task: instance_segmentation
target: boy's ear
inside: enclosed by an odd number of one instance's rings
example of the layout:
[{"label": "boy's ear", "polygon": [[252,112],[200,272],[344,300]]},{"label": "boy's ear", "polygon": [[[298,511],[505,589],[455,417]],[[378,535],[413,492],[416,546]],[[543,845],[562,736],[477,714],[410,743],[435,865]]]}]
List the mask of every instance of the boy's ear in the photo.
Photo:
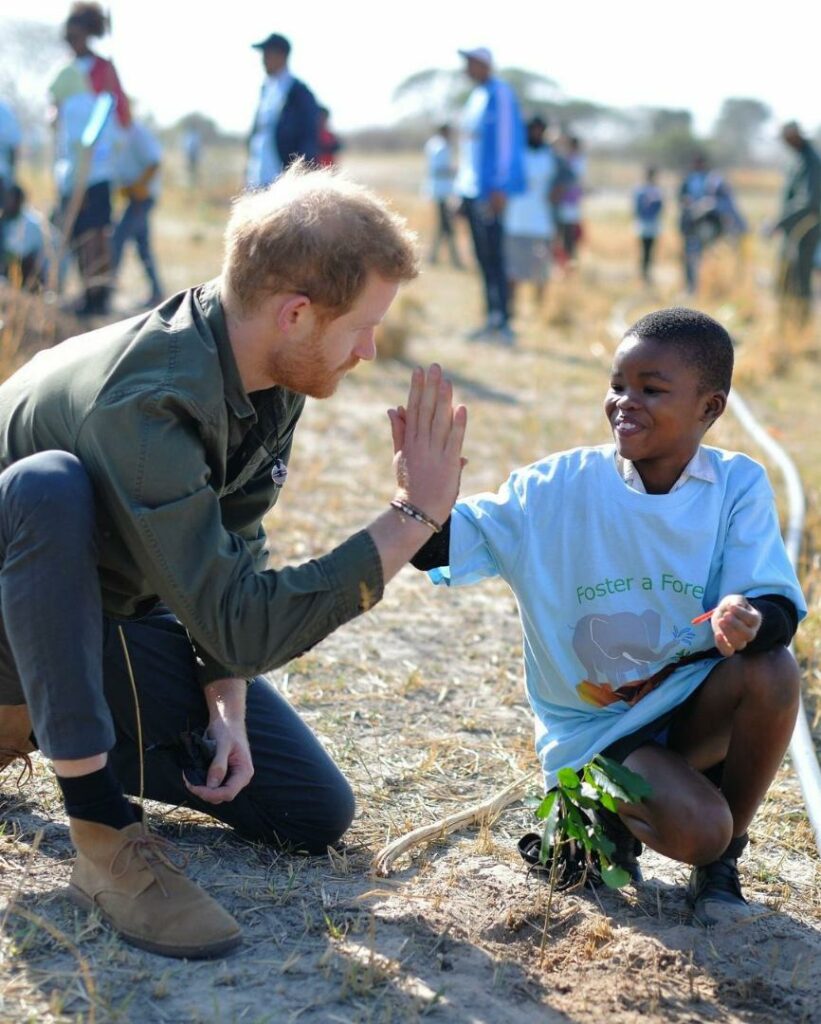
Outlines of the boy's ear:
[{"label": "boy's ear", "polygon": [[705,395],[704,414],[703,418],[707,421],[708,427],[720,417],[726,409],[727,403],[727,393],[722,390]]}]

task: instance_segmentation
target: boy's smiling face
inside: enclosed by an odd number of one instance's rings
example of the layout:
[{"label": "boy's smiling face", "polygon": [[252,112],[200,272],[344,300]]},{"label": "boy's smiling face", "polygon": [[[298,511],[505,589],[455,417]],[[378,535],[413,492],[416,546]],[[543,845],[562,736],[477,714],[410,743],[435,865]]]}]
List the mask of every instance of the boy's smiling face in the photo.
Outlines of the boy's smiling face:
[{"label": "boy's smiling face", "polygon": [[667,493],[695,453],[706,430],[723,411],[726,404],[726,392],[705,390],[697,369],[683,358],[675,343],[662,343],[629,335],[621,342],[614,357],[609,388],[604,405],[618,453],[636,466],[648,493]]}]

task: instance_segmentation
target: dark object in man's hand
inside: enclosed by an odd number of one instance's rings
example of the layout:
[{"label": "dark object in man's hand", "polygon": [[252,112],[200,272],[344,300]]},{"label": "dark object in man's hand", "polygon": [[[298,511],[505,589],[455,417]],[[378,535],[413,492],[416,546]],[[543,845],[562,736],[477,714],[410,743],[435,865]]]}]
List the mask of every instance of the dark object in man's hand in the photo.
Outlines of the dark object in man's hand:
[{"label": "dark object in man's hand", "polygon": [[185,731],[180,733],[180,742],[182,747],[181,766],[185,778],[188,783],[195,786],[205,786],[207,782],[207,775],[208,769],[216,753],[217,743],[202,733],[193,731]]}]

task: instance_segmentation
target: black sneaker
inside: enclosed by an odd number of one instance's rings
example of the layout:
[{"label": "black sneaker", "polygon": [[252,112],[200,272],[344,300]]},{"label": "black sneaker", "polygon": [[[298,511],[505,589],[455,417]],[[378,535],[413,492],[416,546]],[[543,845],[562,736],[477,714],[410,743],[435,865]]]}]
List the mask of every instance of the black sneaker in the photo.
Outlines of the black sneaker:
[{"label": "black sneaker", "polygon": [[729,923],[750,915],[751,909],[741,891],[737,862],[738,858],[748,843],[747,833],[734,839],[719,859],[707,865],[693,867],[686,892],[686,899],[692,910],[694,922],[706,928]]},{"label": "black sneaker", "polygon": [[615,850],[610,860],[613,865],[627,871],[633,882],[637,884],[643,882],[643,877],[638,859],[644,849],[641,842],[637,839],[623,822],[619,815],[604,808],[600,808],[590,812],[591,816],[602,828],[606,836],[615,845]]}]

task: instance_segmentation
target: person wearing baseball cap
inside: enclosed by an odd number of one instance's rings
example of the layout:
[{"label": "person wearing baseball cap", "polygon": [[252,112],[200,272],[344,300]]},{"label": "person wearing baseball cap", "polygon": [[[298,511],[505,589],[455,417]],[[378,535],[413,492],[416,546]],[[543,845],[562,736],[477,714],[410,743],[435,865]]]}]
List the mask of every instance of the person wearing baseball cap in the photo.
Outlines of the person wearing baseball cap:
[{"label": "person wearing baseball cap", "polygon": [[246,185],[250,188],[266,187],[299,156],[314,161],[318,152],[318,106],[313,94],[305,84],[290,73],[288,63],[291,47],[289,40],[277,33],[272,33],[264,39],[251,45],[261,52],[263,65],[266,74],[248,144],[248,159],[246,171]]},{"label": "person wearing baseball cap", "polygon": [[476,256],[483,278],[487,316],[485,324],[470,334],[472,338],[496,339],[509,344],[515,340],[509,321],[507,274],[504,261],[503,214],[509,196],[523,192],[525,188],[524,163],[525,133],[517,98],[510,85],[494,75],[492,52],[486,47],[458,50],[466,62],[466,72],[474,85],[459,119],[459,163],[454,187],[462,202],[462,210],[469,223]]}]

